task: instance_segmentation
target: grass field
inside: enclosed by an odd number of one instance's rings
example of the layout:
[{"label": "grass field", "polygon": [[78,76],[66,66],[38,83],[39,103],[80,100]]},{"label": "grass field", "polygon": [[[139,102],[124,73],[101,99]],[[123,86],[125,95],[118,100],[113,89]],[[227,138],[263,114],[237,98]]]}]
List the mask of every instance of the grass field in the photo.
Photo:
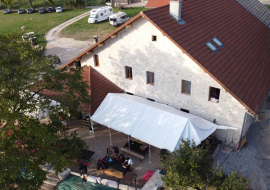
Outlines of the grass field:
[{"label": "grass field", "polygon": [[32,14],[21,14],[19,15],[16,11],[11,14],[4,15],[1,11],[0,14],[1,25],[0,30],[0,34],[4,34],[18,32],[22,32],[20,27],[24,26],[27,28],[23,33],[31,32],[34,31],[37,36],[38,41],[40,45],[45,46],[46,42],[44,36],[49,30],[65,21],[75,17],[87,11],[89,11],[89,9],[77,9],[73,10],[66,10],[62,13],[52,13],[40,14],[36,13]]},{"label": "grass field", "polygon": [[[25,9],[30,7],[30,5],[29,0],[20,0],[18,1],[14,1],[12,6],[10,7],[13,9],[25,8]],[[43,0],[32,0],[32,4],[34,8],[45,7],[49,7],[53,5],[47,1]],[[101,5],[105,5],[105,0],[83,0],[85,1],[85,5],[90,6]],[[70,0],[53,0],[55,6],[63,6]],[[5,5],[0,2],[0,9],[8,8]]]},{"label": "grass field", "polygon": [[[89,24],[88,21],[88,17],[85,17],[63,29],[61,33],[65,37],[70,37],[79,40],[87,40],[92,39],[92,36],[98,36],[100,41],[100,39],[101,39],[111,32],[117,28],[113,27],[109,24],[108,20],[106,20],[97,24]],[[133,8],[121,10],[122,12],[126,12],[130,18],[134,17],[136,15],[141,11],[146,10],[144,7],[135,7],[137,8]],[[118,8],[113,8],[114,13],[118,12]]]}]

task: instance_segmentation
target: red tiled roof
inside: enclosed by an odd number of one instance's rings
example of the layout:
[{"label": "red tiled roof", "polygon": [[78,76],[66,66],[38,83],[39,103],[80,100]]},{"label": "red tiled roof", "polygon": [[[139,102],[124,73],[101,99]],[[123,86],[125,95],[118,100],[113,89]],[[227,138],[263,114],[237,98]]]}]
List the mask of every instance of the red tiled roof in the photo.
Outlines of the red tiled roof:
[{"label": "red tiled roof", "polygon": [[91,110],[90,114],[92,115],[97,109],[109,92],[110,93],[121,93],[122,91],[122,89],[121,89],[105,77],[93,68],[91,66],[91,80],[91,93],[92,101]]},{"label": "red tiled roof", "polygon": [[[86,66],[84,68],[83,66],[82,74],[81,74],[83,78],[83,81],[89,86],[91,86],[90,79],[90,67]],[[86,113],[90,113],[91,107],[91,103],[90,105],[88,104],[81,104],[79,109],[82,111]],[[88,94],[91,95],[91,90],[90,88]],[[92,104],[92,101],[91,102]]]},{"label": "red tiled roof", "polygon": [[[123,89],[121,89],[93,68],[89,66],[84,66],[83,69],[82,73],[83,81],[89,85],[91,87],[89,91],[89,95],[91,96],[91,104],[81,104],[79,109],[84,112],[86,113],[90,113],[92,115],[96,110],[107,95],[109,93],[121,93]],[[53,99],[55,99],[55,97],[59,96],[59,94],[48,90],[44,90],[43,89],[42,94],[49,97]]]},{"label": "red tiled roof", "polygon": [[148,1],[145,7],[148,8],[153,8],[160,7],[166,5],[168,5],[170,1],[171,0],[148,0]]},{"label": "red tiled roof", "polygon": [[91,97],[91,104],[89,105],[84,104],[80,105],[80,110],[86,113],[94,114],[94,113],[107,95],[109,93],[121,93],[123,89],[121,89],[93,68],[89,66],[85,66],[84,65],[82,74],[83,78],[83,82],[84,81],[92,88],[89,90],[89,94]]},{"label": "red tiled roof", "polygon": [[[269,35],[269,29],[259,20],[241,6],[234,0],[206,0],[202,1],[194,0],[184,0],[182,6],[182,19],[187,23],[181,26],[169,15],[169,5],[151,10],[143,11],[144,17],[152,23],[165,35],[189,56],[222,86],[251,111],[255,112],[257,103],[258,94],[259,92],[258,111],[259,112],[264,102],[270,88],[270,56],[265,56],[265,52],[269,53],[269,45],[266,46]],[[211,41],[212,37],[216,37],[226,46],[222,49],[218,48],[219,52],[215,54],[204,44],[208,41]],[[262,81],[261,89],[259,93],[262,68],[264,71]]]}]

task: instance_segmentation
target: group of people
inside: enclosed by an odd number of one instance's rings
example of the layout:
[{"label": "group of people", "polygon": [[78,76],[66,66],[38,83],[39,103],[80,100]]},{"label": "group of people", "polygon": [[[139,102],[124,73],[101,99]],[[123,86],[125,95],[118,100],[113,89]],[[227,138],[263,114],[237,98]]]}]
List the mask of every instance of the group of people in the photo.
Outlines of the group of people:
[{"label": "group of people", "polygon": [[124,176],[127,171],[131,171],[132,170],[133,162],[129,157],[125,158],[126,157],[122,154],[119,155],[119,150],[117,146],[115,146],[111,148],[115,151],[113,151],[109,148],[107,148],[106,154],[104,158],[103,159],[99,159],[97,165],[97,170],[99,170],[104,173],[104,169],[108,168],[110,163],[114,161],[116,161],[120,162],[125,170],[123,173]]}]

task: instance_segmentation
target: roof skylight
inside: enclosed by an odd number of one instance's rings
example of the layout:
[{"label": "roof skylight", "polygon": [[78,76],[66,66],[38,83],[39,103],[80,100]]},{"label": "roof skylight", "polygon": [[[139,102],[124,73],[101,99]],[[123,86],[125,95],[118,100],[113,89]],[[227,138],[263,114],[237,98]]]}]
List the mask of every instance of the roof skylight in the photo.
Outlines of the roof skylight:
[{"label": "roof skylight", "polygon": [[224,46],[223,43],[219,41],[216,37],[213,37],[212,40],[221,48],[225,47]]},{"label": "roof skylight", "polygon": [[209,41],[205,43],[207,44],[206,45],[215,53],[219,52],[218,51],[218,49]]}]

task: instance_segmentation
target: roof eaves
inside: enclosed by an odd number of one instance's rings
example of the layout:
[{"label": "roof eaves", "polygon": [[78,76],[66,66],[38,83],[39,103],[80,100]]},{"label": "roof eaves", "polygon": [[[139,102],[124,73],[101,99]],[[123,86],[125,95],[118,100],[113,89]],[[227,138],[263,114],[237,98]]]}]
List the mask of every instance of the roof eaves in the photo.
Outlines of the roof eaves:
[{"label": "roof eaves", "polygon": [[106,36],[100,41],[96,43],[77,56],[67,63],[60,68],[64,68],[66,67],[70,64],[77,60],[79,58],[86,54],[88,52],[92,50],[97,47],[98,47],[98,45],[102,43],[111,38],[111,36],[117,33],[122,30],[128,25],[132,23],[142,17],[141,13],[142,15],[142,12],[138,14],[124,24],[119,27],[115,30]]},{"label": "roof eaves", "polygon": [[145,11],[142,12],[142,17],[145,18],[151,23],[164,35],[170,40],[180,49],[184,52],[183,53],[190,57],[196,64],[200,67],[209,75],[219,84],[228,92],[237,100],[252,114],[255,115],[255,112],[248,106],[242,101],[234,94],[222,83],[215,77],[206,69],[193,57],[186,51],[165,32],[159,27],[144,13]]}]

